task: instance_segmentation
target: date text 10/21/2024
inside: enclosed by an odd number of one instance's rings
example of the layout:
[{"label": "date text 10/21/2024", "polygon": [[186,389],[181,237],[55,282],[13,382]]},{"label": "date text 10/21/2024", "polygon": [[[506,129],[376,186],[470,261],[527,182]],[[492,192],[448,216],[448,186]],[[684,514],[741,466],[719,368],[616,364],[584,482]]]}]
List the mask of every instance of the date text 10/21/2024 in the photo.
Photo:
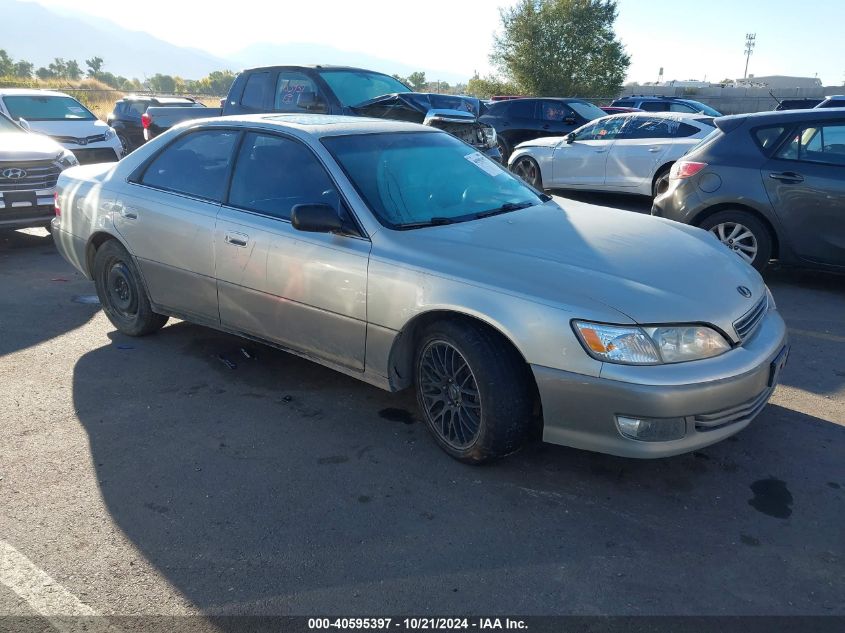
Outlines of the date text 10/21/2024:
[{"label": "date text 10/21/2024", "polygon": [[507,618],[437,618],[433,617],[407,618],[308,618],[308,630],[328,630],[332,629],[359,630],[435,630],[526,630],[528,626],[524,620]]}]

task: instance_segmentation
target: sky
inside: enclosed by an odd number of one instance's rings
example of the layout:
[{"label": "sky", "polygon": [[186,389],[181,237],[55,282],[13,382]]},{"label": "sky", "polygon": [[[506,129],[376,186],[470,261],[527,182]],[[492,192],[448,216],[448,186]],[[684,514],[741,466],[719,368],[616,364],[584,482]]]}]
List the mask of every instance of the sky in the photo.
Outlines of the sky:
[{"label": "sky", "polygon": [[[39,0],[40,4],[103,16],[125,27],[144,31],[175,44],[202,49],[223,57],[256,42],[305,42],[331,45],[339,49],[362,52],[413,65],[470,76],[476,71],[485,74],[493,71],[488,59],[494,31],[500,28],[499,7],[512,5],[514,0],[454,0],[444,5],[405,0],[320,0],[315,2],[251,0],[194,3],[168,0],[144,0],[140,2],[115,2],[111,0]],[[845,23],[845,0],[803,0],[813,11],[804,18],[795,12],[803,3],[790,0],[707,0],[699,4],[685,0],[620,0],[616,31],[632,58],[628,81],[655,81],[662,66],[665,79],[718,81],[743,76],[745,33],[757,33],[757,43],[748,72],[758,76],[769,75],[819,76],[826,86],[845,83],[845,58],[837,45],[839,26]]]}]

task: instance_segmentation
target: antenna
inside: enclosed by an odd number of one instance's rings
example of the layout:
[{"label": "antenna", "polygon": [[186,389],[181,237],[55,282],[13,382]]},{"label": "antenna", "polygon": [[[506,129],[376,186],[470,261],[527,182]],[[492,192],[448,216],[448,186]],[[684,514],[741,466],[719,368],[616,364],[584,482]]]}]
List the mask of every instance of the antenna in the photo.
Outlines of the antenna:
[{"label": "antenna", "polygon": [[746,33],[745,48],[746,61],[744,79],[747,79],[748,75],[748,67],[751,56],[756,45],[756,33]]}]

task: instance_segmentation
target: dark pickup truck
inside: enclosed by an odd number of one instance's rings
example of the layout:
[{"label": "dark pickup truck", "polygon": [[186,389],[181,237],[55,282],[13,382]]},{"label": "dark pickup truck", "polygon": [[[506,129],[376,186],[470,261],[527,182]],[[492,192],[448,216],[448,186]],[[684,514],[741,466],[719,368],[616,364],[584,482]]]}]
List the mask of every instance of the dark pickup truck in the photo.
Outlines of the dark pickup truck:
[{"label": "dark pickup truck", "polygon": [[414,92],[393,77],[372,71],[348,67],[330,66],[274,66],[246,70],[239,74],[220,108],[149,107],[142,117],[145,139],[149,140],[176,124],[185,120],[217,116],[280,112],[348,115],[393,119],[430,125],[451,133],[497,161],[501,161],[494,128],[477,120],[482,113],[482,103],[474,97]]}]

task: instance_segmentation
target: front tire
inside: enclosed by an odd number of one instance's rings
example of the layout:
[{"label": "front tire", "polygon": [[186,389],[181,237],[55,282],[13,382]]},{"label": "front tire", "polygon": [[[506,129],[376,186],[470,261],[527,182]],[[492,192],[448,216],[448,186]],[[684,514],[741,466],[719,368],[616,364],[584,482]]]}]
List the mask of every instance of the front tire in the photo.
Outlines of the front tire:
[{"label": "front tire", "polygon": [[710,231],[729,249],[756,269],[761,272],[765,269],[772,255],[772,237],[767,227],[759,219],[749,212],[739,209],[728,209],[717,213],[705,219],[699,226],[703,229]]},{"label": "front tire", "polygon": [[425,331],[418,345],[415,360],[415,380],[418,404],[428,428],[441,448],[453,458],[468,464],[479,464],[497,459],[519,449],[529,428],[533,402],[528,369],[523,359],[506,340],[484,328],[461,322],[444,321],[434,324]]},{"label": "front tire", "polygon": [[538,190],[543,191],[542,175],[538,164],[531,156],[520,156],[514,163],[512,169],[513,173]]},{"label": "front tire", "polygon": [[169,317],[153,312],[146,291],[134,262],[124,247],[115,240],[109,240],[102,244],[96,253],[94,261],[94,279],[98,297],[106,316],[119,331],[131,336],[143,336],[158,330],[165,325]]}]

